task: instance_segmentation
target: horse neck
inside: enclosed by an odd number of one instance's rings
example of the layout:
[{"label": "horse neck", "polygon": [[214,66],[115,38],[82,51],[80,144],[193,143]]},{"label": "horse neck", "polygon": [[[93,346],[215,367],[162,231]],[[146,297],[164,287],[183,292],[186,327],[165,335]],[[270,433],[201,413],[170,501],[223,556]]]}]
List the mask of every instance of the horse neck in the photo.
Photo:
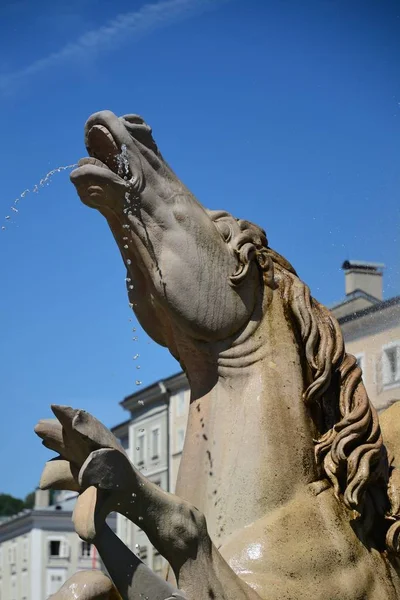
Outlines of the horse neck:
[{"label": "horse neck", "polygon": [[[207,517],[209,530],[215,540],[223,541],[227,536],[287,502],[299,488],[317,479],[313,443],[314,430],[311,419],[302,400],[304,385],[301,355],[292,330],[285,317],[282,302],[278,292],[274,292],[272,300],[258,323],[253,321],[230,348],[220,353],[216,362],[199,371],[199,360],[195,374],[188,371],[192,392],[187,431],[177,485],[177,494],[196,505]],[[203,385],[208,380],[208,389]]]}]

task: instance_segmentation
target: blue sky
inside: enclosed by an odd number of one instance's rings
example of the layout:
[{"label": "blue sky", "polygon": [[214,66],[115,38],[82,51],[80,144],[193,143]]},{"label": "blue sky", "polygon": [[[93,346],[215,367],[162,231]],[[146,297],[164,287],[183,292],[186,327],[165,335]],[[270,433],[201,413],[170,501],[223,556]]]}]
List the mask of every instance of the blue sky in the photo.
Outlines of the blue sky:
[{"label": "blue sky", "polygon": [[72,164],[84,155],[83,124],[92,112],[107,108],[119,114],[137,112],[150,123],[162,152],[177,173],[207,207],[226,209],[265,227],[271,246],[289,258],[318,299],[328,305],[343,297],[344,279],[340,265],[347,258],[385,262],[385,297],[400,294],[399,212],[400,10],[397,2],[326,0],[166,0],[151,4],[132,0],[4,1],[0,8],[0,105],[2,117],[2,143],[0,213],[0,256],[2,285],[0,299],[0,393],[3,415],[0,423],[2,492],[23,496],[36,486],[45,460],[51,457],[32,433],[37,419],[50,416],[49,405],[54,402],[87,409],[110,426],[127,418],[117,402],[136,389],[136,379],[146,385],[179,369],[176,362],[141,331],[128,307],[124,283],[125,273],[116,246],[102,216],[80,204],[66,172],[55,175],[50,185],[20,200],[17,213],[10,210],[16,198],[56,166]]}]

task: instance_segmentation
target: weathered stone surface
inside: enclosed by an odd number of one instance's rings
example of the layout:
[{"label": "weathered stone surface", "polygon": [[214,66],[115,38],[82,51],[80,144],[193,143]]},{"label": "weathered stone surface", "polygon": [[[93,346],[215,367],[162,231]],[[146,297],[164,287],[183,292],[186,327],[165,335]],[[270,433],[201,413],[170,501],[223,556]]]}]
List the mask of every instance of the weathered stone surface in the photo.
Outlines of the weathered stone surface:
[{"label": "weathered stone surface", "polygon": [[[61,425],[41,423],[38,432],[46,445],[61,454],[59,478],[52,472],[53,481],[66,480],[64,460],[70,463],[72,476],[82,493],[75,524],[85,539],[93,539],[123,600],[147,596],[152,600],[181,593],[190,600],[310,600],[400,600],[398,503],[397,428],[390,427],[390,418],[384,430],[391,453],[387,452],[376,412],[369,401],[355,359],[346,353],[338,323],[328,310],[313,299],[289,262],[269,247],[265,231],[226,212],[205,210],[164,161],[152,137],[150,128],[135,114],[119,118],[107,111],[91,116],[84,131],[89,155],[70,176],[82,201],[105,215],[127,268],[128,293],[132,307],[146,332],[179,360],[191,384],[191,400],[186,439],[175,496],[159,490],[130,465],[126,456],[108,431],[88,414],[66,408],[55,412]],[[172,567],[180,592],[149,573],[135,556],[114,537],[103,522],[109,510],[118,510],[140,526]]]}]

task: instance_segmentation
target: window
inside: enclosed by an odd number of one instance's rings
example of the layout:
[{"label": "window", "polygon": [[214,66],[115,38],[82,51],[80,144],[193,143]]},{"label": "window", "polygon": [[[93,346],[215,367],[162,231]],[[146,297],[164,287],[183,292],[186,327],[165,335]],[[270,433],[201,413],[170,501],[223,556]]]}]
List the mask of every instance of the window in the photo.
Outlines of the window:
[{"label": "window", "polygon": [[61,569],[51,568],[47,570],[47,583],[46,587],[47,597],[51,596],[51,595],[56,593],[62,586],[66,580],[67,573],[67,569]]},{"label": "window", "polygon": [[17,600],[17,586],[16,575],[12,575],[10,581],[10,600]]},{"label": "window", "polygon": [[147,546],[139,546],[138,552],[138,556],[143,563],[147,564],[148,551]]},{"label": "window", "polygon": [[87,542],[83,541],[81,543],[81,556],[84,557],[90,557],[91,555],[91,544]]},{"label": "window", "polygon": [[185,434],[185,430],[183,428],[179,428],[177,432],[177,450],[178,452],[182,451],[184,443]]},{"label": "window", "polygon": [[163,569],[163,559],[159,552],[158,551],[154,549],[153,556],[153,570],[156,574],[161,575],[162,575]]},{"label": "window", "polygon": [[8,561],[10,565],[15,565],[16,563],[17,552],[16,551],[16,545],[17,544],[13,543],[9,546],[8,551]]},{"label": "window", "polygon": [[61,541],[59,540],[53,540],[49,542],[49,556],[52,557],[59,557],[60,555],[61,545]]},{"label": "window", "polygon": [[142,432],[138,434],[137,439],[137,444],[136,448],[137,454],[137,464],[140,465],[144,464],[145,460],[145,432]]},{"label": "window", "polygon": [[28,575],[27,571],[24,571],[21,576],[21,588],[22,600],[26,600],[28,596]]},{"label": "window", "polygon": [[22,556],[23,563],[26,563],[28,560],[28,540],[26,537],[23,539]]},{"label": "window", "polygon": [[186,404],[186,391],[182,389],[177,396],[176,413],[177,417],[181,417],[185,414]]},{"label": "window", "polygon": [[400,385],[400,341],[395,343],[389,344],[383,347],[382,362],[382,367],[383,385],[385,386]]},{"label": "window", "polygon": [[63,538],[49,538],[48,541],[48,554],[49,558],[63,558],[65,559],[69,557],[69,546],[67,541]]},{"label": "window", "polygon": [[153,460],[159,458],[160,454],[160,427],[157,427],[152,429],[152,437],[151,446],[152,458]]}]

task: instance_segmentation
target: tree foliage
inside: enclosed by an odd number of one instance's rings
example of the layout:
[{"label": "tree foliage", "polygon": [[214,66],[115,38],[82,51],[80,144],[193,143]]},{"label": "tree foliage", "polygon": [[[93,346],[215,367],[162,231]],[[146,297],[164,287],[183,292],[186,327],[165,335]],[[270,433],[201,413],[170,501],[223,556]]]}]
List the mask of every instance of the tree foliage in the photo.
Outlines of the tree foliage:
[{"label": "tree foliage", "polygon": [[13,497],[12,495],[4,493],[0,493],[0,517],[12,516],[16,514],[26,508],[32,509],[34,505],[35,496],[35,492],[32,492],[26,496],[25,500]]}]

